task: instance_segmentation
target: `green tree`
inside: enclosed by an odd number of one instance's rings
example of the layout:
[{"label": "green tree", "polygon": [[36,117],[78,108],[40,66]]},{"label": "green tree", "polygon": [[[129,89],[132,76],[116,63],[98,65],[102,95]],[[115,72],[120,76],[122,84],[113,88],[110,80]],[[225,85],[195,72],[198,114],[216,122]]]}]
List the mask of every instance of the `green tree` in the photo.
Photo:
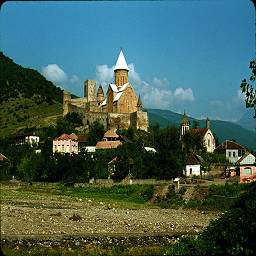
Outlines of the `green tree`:
[{"label": "green tree", "polygon": [[250,63],[249,69],[250,68],[252,73],[249,79],[251,81],[249,82],[248,83],[246,79],[243,79],[240,86],[242,91],[243,94],[244,92],[246,99],[245,97],[246,108],[254,108],[254,112],[255,112],[254,118],[256,118],[256,88],[255,84],[256,74],[256,59],[252,60]]},{"label": "green tree", "polygon": [[104,126],[98,120],[94,122],[89,126],[88,139],[87,145],[96,145],[96,143],[102,139],[104,134]]},{"label": "green tree", "polygon": [[195,152],[201,153],[206,151],[206,148],[203,142],[203,137],[199,134],[192,134],[189,132],[186,132],[182,138],[183,145],[184,149],[184,152],[187,154],[192,151]]},{"label": "green tree", "polygon": [[57,123],[57,128],[56,126],[58,136],[64,133],[70,134],[76,132],[75,128],[80,126],[84,123],[82,123],[82,119],[78,113],[72,112],[74,113],[69,113],[64,117],[58,118]]},{"label": "green tree", "polygon": [[154,155],[156,163],[157,163],[158,169],[156,170],[158,174],[158,178],[167,179],[179,176],[181,174],[183,162],[181,148],[180,138],[179,133],[179,128],[172,126],[174,127],[168,127],[160,130],[154,137],[154,142],[157,153]]}]

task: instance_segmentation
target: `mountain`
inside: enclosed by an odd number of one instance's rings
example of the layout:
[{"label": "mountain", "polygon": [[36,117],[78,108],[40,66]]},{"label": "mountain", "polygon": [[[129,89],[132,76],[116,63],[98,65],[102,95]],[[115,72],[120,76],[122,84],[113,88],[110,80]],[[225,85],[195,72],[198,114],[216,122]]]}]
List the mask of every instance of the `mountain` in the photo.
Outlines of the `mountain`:
[{"label": "mountain", "polygon": [[249,109],[245,112],[245,113],[236,123],[236,124],[240,125],[244,128],[252,131],[255,131],[256,127],[256,118],[253,118],[253,117],[255,113],[253,108]]},{"label": "mountain", "polygon": [[54,85],[52,82],[48,81],[37,71],[29,68],[25,68],[17,64],[0,52],[0,86],[1,90],[0,97],[0,102],[1,106],[0,111],[0,136],[4,136],[8,134],[17,132],[19,129],[33,126],[48,125],[55,122],[57,116],[62,114],[62,90]]},{"label": "mountain", "polygon": [[[227,139],[230,140],[234,140],[240,144],[250,149],[256,150],[256,133],[248,130],[235,123],[225,121],[215,120],[211,120],[211,129],[216,135],[220,143]],[[152,109],[147,109],[149,120],[151,125],[159,123],[160,127],[165,127],[171,125],[179,126],[183,115],[168,110]],[[200,127],[205,127],[205,120],[198,120],[194,118],[188,117],[192,127],[194,122],[198,122]]]}]

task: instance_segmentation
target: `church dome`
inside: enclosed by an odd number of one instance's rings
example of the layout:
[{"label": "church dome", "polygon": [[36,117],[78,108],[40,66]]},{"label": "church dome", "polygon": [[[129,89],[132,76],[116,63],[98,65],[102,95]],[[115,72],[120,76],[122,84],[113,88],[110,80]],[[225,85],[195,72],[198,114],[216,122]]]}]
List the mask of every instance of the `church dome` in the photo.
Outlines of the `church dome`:
[{"label": "church dome", "polygon": [[182,124],[184,125],[189,124],[189,120],[185,112],[184,111],[183,117],[181,123]]}]

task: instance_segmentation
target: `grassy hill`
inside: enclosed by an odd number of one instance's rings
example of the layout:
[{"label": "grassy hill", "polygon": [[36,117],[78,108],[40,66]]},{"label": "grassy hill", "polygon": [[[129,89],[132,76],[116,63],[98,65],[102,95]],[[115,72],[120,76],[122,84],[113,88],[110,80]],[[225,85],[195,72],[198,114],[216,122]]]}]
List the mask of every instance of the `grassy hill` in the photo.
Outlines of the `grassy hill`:
[{"label": "grassy hill", "polygon": [[11,134],[17,133],[21,129],[29,127],[38,127],[36,128],[47,126],[56,123],[57,117],[62,115],[62,103],[56,102],[53,104],[48,104],[47,102],[43,102],[37,103],[36,99],[35,97],[29,98],[24,98],[20,96],[16,98],[12,98],[2,103],[2,107],[0,109],[0,136],[2,137]]},{"label": "grassy hill", "polygon": [[17,132],[19,129],[28,127],[39,126],[46,126],[55,121],[57,116],[62,114],[62,90],[43,77],[40,73],[35,70],[23,67],[15,63],[1,52],[0,53],[0,89],[1,87],[0,102],[1,106],[0,111],[0,136],[3,136]]},{"label": "grassy hill", "polygon": [[[234,140],[240,144],[246,147],[251,149],[256,150],[256,133],[248,130],[244,128],[237,124],[231,122],[216,120],[211,120],[211,127],[212,131],[216,134],[218,138],[220,143],[227,139]],[[159,123],[160,127],[165,127],[171,125],[179,126],[183,115],[168,110],[152,109],[147,109],[148,114],[149,116],[150,124],[154,124]],[[192,126],[193,121],[198,121],[200,127],[205,127],[205,120],[198,120],[190,117],[189,119]]]}]

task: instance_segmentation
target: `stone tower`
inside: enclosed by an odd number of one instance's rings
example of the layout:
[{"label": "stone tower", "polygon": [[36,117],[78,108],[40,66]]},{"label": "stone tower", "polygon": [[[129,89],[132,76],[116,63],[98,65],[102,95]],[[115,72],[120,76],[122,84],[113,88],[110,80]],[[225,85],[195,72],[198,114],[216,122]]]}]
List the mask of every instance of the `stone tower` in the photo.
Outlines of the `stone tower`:
[{"label": "stone tower", "polygon": [[104,94],[102,86],[100,85],[97,92],[97,100],[98,104],[102,103],[104,100]]},{"label": "stone tower", "polygon": [[128,83],[128,75],[129,69],[128,67],[123,53],[122,50],[121,50],[115,66],[114,73],[115,71],[115,83],[117,86],[119,88],[126,83]]},{"label": "stone tower", "polygon": [[183,136],[188,130],[189,132],[189,120],[184,110],[184,114],[181,122],[181,136]]},{"label": "stone tower", "polygon": [[68,104],[70,103],[71,99],[71,94],[69,92],[65,91],[63,91],[63,116],[67,115],[69,111],[68,108]]},{"label": "stone tower", "polygon": [[87,102],[96,101],[96,81],[94,80],[88,80],[84,81],[84,97],[88,99],[86,100],[89,101]]}]

